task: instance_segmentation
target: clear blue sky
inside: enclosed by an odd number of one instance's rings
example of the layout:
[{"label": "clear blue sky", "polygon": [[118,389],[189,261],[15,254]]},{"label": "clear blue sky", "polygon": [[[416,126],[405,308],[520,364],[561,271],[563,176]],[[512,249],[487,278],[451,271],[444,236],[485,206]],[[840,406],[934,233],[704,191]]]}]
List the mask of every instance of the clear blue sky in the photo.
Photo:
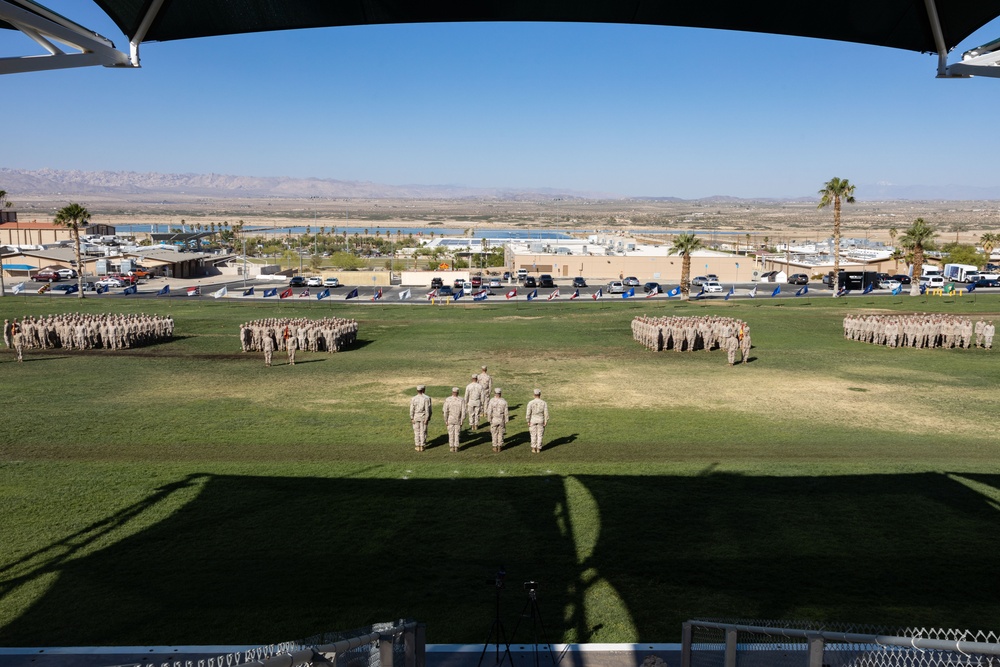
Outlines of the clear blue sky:
[{"label": "clear blue sky", "polygon": [[[936,57],[877,47],[769,35],[677,28],[582,24],[435,24],[337,28],[143,44],[141,70],[90,68],[0,76],[3,94],[2,167],[315,177],[397,184],[448,184],[495,187],[548,187],[639,196],[809,197],[834,175],[857,183],[1000,185],[993,162],[1000,151],[996,117],[1000,102],[1000,79],[935,80]],[[42,0],[47,5],[97,31],[127,51],[127,39],[87,0]],[[0,35],[0,55],[35,53],[36,46],[18,33]],[[1000,36],[1000,19],[974,35],[951,56]]]}]

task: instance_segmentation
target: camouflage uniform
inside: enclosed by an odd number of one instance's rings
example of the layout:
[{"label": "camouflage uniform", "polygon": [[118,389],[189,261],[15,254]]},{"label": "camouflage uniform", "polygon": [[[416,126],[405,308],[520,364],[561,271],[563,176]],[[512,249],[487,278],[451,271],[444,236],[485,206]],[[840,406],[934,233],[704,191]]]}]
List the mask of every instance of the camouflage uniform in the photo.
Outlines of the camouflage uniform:
[{"label": "camouflage uniform", "polygon": [[486,416],[490,423],[493,451],[497,452],[502,451],[506,424],[509,420],[509,411],[507,401],[501,397],[501,389],[495,389],[495,397],[491,399],[487,405],[486,412]]},{"label": "camouflage uniform", "polygon": [[424,451],[426,445],[427,425],[432,415],[432,403],[430,397],[424,393],[425,389],[425,385],[419,385],[417,388],[418,393],[411,399],[410,408],[410,418],[414,432],[415,450],[419,452]]},{"label": "camouflage uniform", "polygon": [[466,405],[463,399],[458,396],[459,391],[458,387],[453,387],[451,396],[445,399],[442,410],[448,433],[450,452],[458,452],[459,446],[461,425],[466,415]]},{"label": "camouflage uniform", "polygon": [[525,418],[529,425],[529,429],[532,453],[541,453],[543,434],[549,418],[547,403],[540,396],[540,390],[535,389],[534,392],[534,398],[528,404],[526,409]]}]

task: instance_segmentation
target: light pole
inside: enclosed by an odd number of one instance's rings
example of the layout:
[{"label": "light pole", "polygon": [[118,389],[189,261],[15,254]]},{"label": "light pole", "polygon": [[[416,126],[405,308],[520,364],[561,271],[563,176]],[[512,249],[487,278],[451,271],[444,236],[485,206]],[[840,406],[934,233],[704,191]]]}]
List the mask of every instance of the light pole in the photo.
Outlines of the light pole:
[{"label": "light pole", "polygon": [[244,236],[243,243],[243,286],[246,290],[247,276],[247,267],[246,244],[246,239]]}]

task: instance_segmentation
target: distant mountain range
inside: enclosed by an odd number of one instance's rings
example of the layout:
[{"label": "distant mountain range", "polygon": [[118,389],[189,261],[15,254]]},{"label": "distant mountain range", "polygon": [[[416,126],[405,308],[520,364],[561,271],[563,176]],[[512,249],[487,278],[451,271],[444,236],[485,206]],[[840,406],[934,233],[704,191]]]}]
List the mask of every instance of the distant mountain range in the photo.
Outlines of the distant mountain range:
[{"label": "distant mountain range", "polygon": [[[815,201],[816,194],[792,198],[759,197],[743,198],[721,195],[696,199],[685,199],[674,197],[629,197],[607,192],[586,192],[548,188],[519,189],[503,188],[480,188],[452,185],[391,185],[367,182],[312,178],[270,177],[254,177],[214,174],[174,174],[40,169],[34,170],[0,168],[0,188],[15,196],[36,195],[148,196],[161,195],[182,195],[215,198],[266,198],[385,199],[489,199],[505,201],[576,199],[625,199],[676,202]],[[980,187],[958,185],[938,186],[911,186],[880,183],[857,186],[857,198],[868,201],[912,200],[917,201],[953,200],[958,201],[985,201],[1000,200],[1000,186]]]}]

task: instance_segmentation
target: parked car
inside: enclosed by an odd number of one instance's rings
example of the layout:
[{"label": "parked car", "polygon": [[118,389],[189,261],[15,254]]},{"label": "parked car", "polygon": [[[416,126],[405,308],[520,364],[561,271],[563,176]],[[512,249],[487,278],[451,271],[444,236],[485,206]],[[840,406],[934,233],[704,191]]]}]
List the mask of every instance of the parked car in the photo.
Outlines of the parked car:
[{"label": "parked car", "polygon": [[483,277],[480,275],[475,275],[471,277],[471,284],[473,288],[478,288],[482,287],[483,281]]},{"label": "parked car", "polygon": [[587,288],[587,283],[583,277],[574,277],[573,282],[573,288]]},{"label": "parked car", "polygon": [[450,286],[442,286],[437,289],[437,297],[454,297],[454,289]]},{"label": "parked car", "polygon": [[77,271],[75,269],[67,268],[63,268],[56,271],[62,278],[67,280],[74,279],[78,277]]},{"label": "parked car", "polygon": [[38,282],[55,282],[61,280],[62,276],[55,270],[49,270],[41,270],[30,276],[30,280]]},{"label": "parked car", "polygon": [[613,281],[608,284],[608,293],[613,294],[620,294],[625,292],[626,290],[624,283],[621,281]]},{"label": "parked car", "polygon": [[627,276],[623,281],[624,285],[628,287],[637,287],[641,284],[637,277],[633,276]]},{"label": "parked car", "polygon": [[510,281],[511,279],[511,274],[508,270],[503,273],[502,279],[505,281]]},{"label": "parked car", "polygon": [[530,276],[527,276],[524,278],[523,285],[524,288],[533,288],[537,287],[537,283],[534,277]]},{"label": "parked car", "polygon": [[298,287],[302,287],[306,286],[306,281],[305,277],[301,276],[293,276],[290,280],[288,285],[293,288]]},{"label": "parked car", "polygon": [[707,274],[706,278],[710,281],[714,281],[718,282],[719,280],[718,276],[715,274]]},{"label": "parked car", "polygon": [[52,294],[60,294],[64,295],[76,291],[77,287],[76,283],[66,283],[62,284],[53,286],[50,290]]},{"label": "parked car", "polygon": [[901,287],[902,285],[899,281],[889,278],[888,280],[882,281],[881,280],[879,284],[881,288],[890,290],[894,290]]},{"label": "parked car", "polygon": [[109,276],[97,281],[96,284],[99,287],[111,288],[112,287],[117,288],[126,286],[125,284],[121,279],[112,276]]},{"label": "parked car", "polygon": [[891,276],[891,279],[897,280],[903,285],[909,285],[912,281],[910,276],[903,274],[896,274]]},{"label": "parked car", "polygon": [[490,278],[488,284],[488,288],[500,288],[502,285],[500,279],[496,278]]},{"label": "parked car", "polygon": [[139,266],[133,266],[132,270],[128,272],[130,276],[131,275],[139,279],[149,278],[153,275],[152,271],[145,267]]},{"label": "parked car", "polygon": [[550,274],[542,274],[539,278],[538,282],[540,287],[545,288],[550,288],[555,287],[554,280]]},{"label": "parked car", "polygon": [[697,276],[691,280],[691,284],[695,286],[702,286],[708,280],[706,276]]},{"label": "parked car", "polygon": [[975,284],[976,288],[985,287],[1000,287],[1000,281],[994,279],[990,279],[982,278],[977,280]]},{"label": "parked car", "polygon": [[658,282],[646,282],[643,286],[644,292],[648,293],[654,290],[662,291]]},{"label": "parked car", "polygon": [[464,281],[461,286],[461,287],[464,291],[469,292],[474,289],[473,283],[470,281]]},{"label": "parked car", "polygon": [[939,289],[943,288],[946,282],[943,276],[937,275],[933,275],[931,276],[921,276],[920,281],[920,285],[926,286],[927,289]]},{"label": "parked car", "polygon": [[717,281],[708,280],[702,285],[702,289],[706,292],[710,293],[713,292],[722,292],[723,289],[720,283]]},{"label": "parked car", "polygon": [[323,281],[321,277],[315,276],[308,278],[306,282],[306,286],[314,286],[318,287],[323,285]]},{"label": "parked car", "polygon": [[797,273],[798,274],[793,274],[788,277],[787,282],[788,284],[797,285],[807,285],[809,282],[809,277],[807,274]]},{"label": "parked car", "polygon": [[463,289],[465,280],[461,279],[455,279],[452,284],[452,288],[456,290],[461,289]]},{"label": "parked car", "polygon": [[330,287],[335,288],[340,287],[339,279],[335,277],[328,277],[324,279],[323,284],[326,287]]},{"label": "parked car", "polygon": [[431,279],[430,285],[432,289],[437,289],[443,287],[443,282],[442,278],[436,276]]}]

